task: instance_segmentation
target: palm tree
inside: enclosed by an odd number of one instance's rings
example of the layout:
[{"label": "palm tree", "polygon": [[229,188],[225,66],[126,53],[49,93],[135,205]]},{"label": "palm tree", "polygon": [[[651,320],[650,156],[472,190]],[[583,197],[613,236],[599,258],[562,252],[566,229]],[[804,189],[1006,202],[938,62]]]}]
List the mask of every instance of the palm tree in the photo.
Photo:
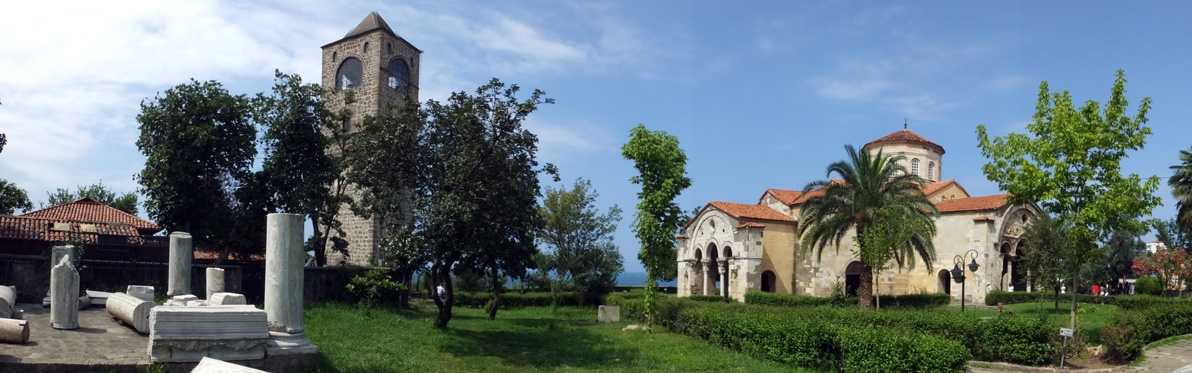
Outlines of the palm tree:
[{"label": "palm tree", "polygon": [[1177,221],[1185,227],[1192,228],[1192,153],[1188,150],[1181,150],[1179,156],[1182,164],[1169,167],[1173,170],[1173,175],[1169,178],[1168,183],[1172,190],[1172,194],[1177,200]]},{"label": "palm tree", "polygon": [[[817,191],[802,204],[799,221],[799,234],[803,239],[800,252],[802,256],[815,249],[818,262],[822,257],[823,249],[832,243],[838,250],[842,240],[851,229],[856,231],[858,250],[855,254],[861,261],[861,281],[858,289],[859,305],[864,308],[870,307],[872,297],[873,267],[884,267],[885,261],[893,257],[899,267],[913,266],[915,257],[921,258],[930,270],[935,257],[935,250],[931,238],[935,232],[934,217],[938,215],[938,210],[921,191],[926,182],[917,176],[910,174],[897,162],[904,157],[887,157],[880,151],[872,155],[867,151],[858,152],[850,145],[845,145],[850,161],[837,161],[827,168],[828,177],[835,175],[840,180],[823,180],[810,183],[804,188],[803,193]],[[866,230],[883,217],[897,218],[910,226],[917,227],[904,244],[874,245],[881,240],[866,239]],[[880,264],[874,260],[884,260]]]}]

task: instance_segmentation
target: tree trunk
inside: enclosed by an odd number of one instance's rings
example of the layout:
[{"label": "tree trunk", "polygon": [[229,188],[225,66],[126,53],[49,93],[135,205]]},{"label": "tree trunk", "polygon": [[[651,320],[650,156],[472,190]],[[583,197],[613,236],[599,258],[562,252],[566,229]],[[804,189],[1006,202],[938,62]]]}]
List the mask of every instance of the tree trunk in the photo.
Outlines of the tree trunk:
[{"label": "tree trunk", "polygon": [[500,291],[502,287],[500,283],[499,271],[498,270],[495,263],[490,261],[490,265],[492,269],[491,285],[492,287],[492,306],[488,311],[489,320],[495,320],[500,303]]},{"label": "tree trunk", "polygon": [[880,309],[880,287],[878,283],[880,277],[875,275],[876,276],[872,276],[874,280],[873,290],[875,302],[875,309]]},{"label": "tree trunk", "polygon": [[1071,294],[1070,327],[1071,329],[1075,330],[1076,326],[1077,312],[1077,294],[1078,292],[1074,290],[1077,289],[1077,280],[1079,269],[1074,269],[1072,276],[1073,290]]},{"label": "tree trunk", "polygon": [[1054,293],[1055,311],[1058,312],[1058,307],[1059,295],[1059,287],[1055,288]]},{"label": "tree trunk", "polygon": [[858,304],[861,309],[869,309],[873,307],[873,286],[874,276],[871,267],[861,262],[860,268],[861,272],[860,277],[860,282],[858,285]]},{"label": "tree trunk", "polygon": [[[312,218],[312,225],[314,241],[315,243],[313,248],[316,266],[321,267],[326,266],[326,237],[324,237],[317,218]],[[330,231],[330,227],[328,227],[328,231]]]},{"label": "tree trunk", "polygon": [[453,298],[453,284],[450,275],[450,267],[441,263],[436,260],[432,266],[431,272],[432,274],[432,285],[435,283],[443,284],[446,290],[445,296],[441,297],[436,296],[431,298],[435,300],[438,311],[434,324],[435,328],[446,329],[452,316]]}]

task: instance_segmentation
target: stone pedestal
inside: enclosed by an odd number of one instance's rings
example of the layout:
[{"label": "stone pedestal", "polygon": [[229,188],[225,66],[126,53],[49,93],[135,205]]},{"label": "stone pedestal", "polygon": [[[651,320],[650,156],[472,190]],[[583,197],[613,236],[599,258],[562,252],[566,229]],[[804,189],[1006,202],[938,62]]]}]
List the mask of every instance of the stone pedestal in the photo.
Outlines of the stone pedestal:
[{"label": "stone pedestal", "polygon": [[225,273],[224,269],[214,267],[206,268],[205,279],[206,277],[206,297],[203,299],[211,299],[212,294],[216,293],[225,292]]},{"label": "stone pedestal", "polygon": [[189,302],[198,300],[197,296],[186,294],[188,295],[183,295],[173,296],[162,305],[169,306],[187,306]]},{"label": "stone pedestal", "polygon": [[273,355],[312,353],[317,352],[317,347],[311,344],[304,334],[303,315],[304,258],[303,243],[303,215],[275,213],[267,216],[265,292],[264,308],[268,316],[268,323],[271,337],[269,343],[268,354]]},{"label": "stone pedestal", "polygon": [[106,308],[108,313],[113,317],[132,327],[139,333],[149,333],[149,320],[150,312],[153,307],[153,303],[148,301],[122,293],[113,293],[107,300]]},{"label": "stone pedestal", "polygon": [[171,296],[192,294],[191,285],[191,270],[193,262],[193,243],[191,235],[185,232],[172,232],[169,237],[169,275],[168,280],[167,295]]},{"label": "stone pedestal", "polygon": [[51,326],[56,329],[78,329],[79,275],[75,270],[68,256],[64,256],[59,263],[51,269]]},{"label": "stone pedestal", "polygon": [[0,286],[0,319],[11,318],[15,307],[15,302],[17,298],[16,290],[14,286]]}]

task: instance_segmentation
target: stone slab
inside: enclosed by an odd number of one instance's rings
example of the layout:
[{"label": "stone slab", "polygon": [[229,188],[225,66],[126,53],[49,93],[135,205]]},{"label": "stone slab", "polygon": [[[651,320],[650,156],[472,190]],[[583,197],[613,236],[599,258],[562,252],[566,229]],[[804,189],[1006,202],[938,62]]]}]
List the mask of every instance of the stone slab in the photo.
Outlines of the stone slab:
[{"label": "stone slab", "polygon": [[269,336],[266,313],[252,306],[170,307],[156,307],[151,311],[150,320],[149,354],[153,362],[198,362],[205,356],[225,360],[248,360],[263,359]]},{"label": "stone slab", "polygon": [[100,291],[86,290],[85,293],[88,298],[89,296],[91,305],[100,306],[105,306],[107,299],[114,293]]},{"label": "stone slab", "polygon": [[598,309],[598,322],[605,323],[614,323],[620,321],[620,306],[611,306],[601,305]]},{"label": "stone slab", "polygon": [[189,294],[184,295],[179,295],[171,297],[164,305],[169,306],[188,306],[189,302],[198,300],[197,296]]},{"label": "stone slab", "polygon": [[214,293],[207,301],[208,305],[216,306],[219,305],[245,305],[247,304],[245,296],[241,294],[221,292],[219,293]]},{"label": "stone slab", "polygon": [[239,365],[216,359],[208,357],[203,357],[199,363],[190,373],[267,373],[264,371]]},{"label": "stone slab", "polygon": [[155,301],[155,291],[153,286],[141,285],[129,285],[126,290],[126,294],[133,296],[146,301],[153,302]]}]

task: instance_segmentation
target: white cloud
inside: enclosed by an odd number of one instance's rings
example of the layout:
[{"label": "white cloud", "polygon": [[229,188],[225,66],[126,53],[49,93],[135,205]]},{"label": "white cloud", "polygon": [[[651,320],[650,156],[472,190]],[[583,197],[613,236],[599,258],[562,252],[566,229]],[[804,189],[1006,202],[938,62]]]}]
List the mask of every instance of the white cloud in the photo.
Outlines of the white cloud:
[{"label": "white cloud", "polygon": [[543,162],[560,162],[574,159],[574,158],[609,148],[613,138],[609,132],[592,123],[582,122],[549,122],[536,119],[532,117],[525,122],[525,128],[536,135],[540,141],[538,145],[539,151],[538,158]]}]

